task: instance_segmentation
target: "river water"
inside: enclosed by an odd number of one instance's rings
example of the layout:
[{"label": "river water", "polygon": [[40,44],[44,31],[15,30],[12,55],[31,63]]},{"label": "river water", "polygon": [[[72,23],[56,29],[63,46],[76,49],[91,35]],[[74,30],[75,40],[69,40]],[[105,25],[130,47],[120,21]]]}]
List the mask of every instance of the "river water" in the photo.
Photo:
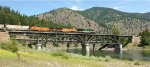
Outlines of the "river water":
[{"label": "river water", "polygon": [[114,58],[123,59],[135,60],[139,60],[150,61],[150,50],[124,50],[121,52],[117,52],[113,50],[104,50],[100,51],[96,50],[98,51],[91,52],[91,55],[97,56],[101,56],[105,57],[106,56],[110,56]]},{"label": "river water", "polygon": [[[134,60],[150,61],[150,50],[144,50],[140,49],[142,50],[122,50],[121,52],[117,52],[113,50],[100,50],[102,51],[97,50],[93,51],[91,49],[90,54],[96,56],[101,56],[106,57],[104,56],[109,56],[113,58],[123,59]],[[69,53],[70,52],[81,54],[81,49],[77,48],[79,49],[75,48],[73,49],[69,49]]]}]

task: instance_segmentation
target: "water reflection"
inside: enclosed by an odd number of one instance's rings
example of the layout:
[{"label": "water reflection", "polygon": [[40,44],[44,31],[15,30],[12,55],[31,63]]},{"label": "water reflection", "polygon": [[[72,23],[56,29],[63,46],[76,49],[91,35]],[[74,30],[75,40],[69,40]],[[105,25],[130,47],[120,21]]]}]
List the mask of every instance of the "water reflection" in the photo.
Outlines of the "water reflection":
[{"label": "water reflection", "polygon": [[133,60],[141,60],[150,61],[150,50],[128,50],[118,51],[108,50],[105,50],[101,51],[96,51],[92,54],[94,55],[97,56],[107,56],[108,55],[114,58],[126,59]]},{"label": "water reflection", "polygon": [[[93,51],[91,49],[91,55],[98,56],[103,56],[103,57],[107,56],[111,56],[113,58],[125,59],[134,60],[141,60],[150,61],[150,50],[125,50],[121,51],[109,50],[100,50],[102,51],[97,50]],[[69,49],[69,52],[78,53],[76,54],[81,54],[80,50],[81,52],[81,48],[79,49],[80,48],[76,48],[74,49]]]}]

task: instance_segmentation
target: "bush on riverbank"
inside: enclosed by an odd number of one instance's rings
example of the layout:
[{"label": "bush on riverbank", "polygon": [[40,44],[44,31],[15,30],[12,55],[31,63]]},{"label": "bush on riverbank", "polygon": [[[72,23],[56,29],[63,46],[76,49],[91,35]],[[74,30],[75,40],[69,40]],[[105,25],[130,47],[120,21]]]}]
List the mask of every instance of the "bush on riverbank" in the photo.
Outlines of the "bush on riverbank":
[{"label": "bush on riverbank", "polygon": [[110,56],[106,56],[105,59],[106,63],[107,62],[111,61],[111,57]]},{"label": "bush on riverbank", "polygon": [[135,60],[134,65],[142,65],[142,62],[136,61]]},{"label": "bush on riverbank", "polygon": [[148,29],[148,28],[145,30],[141,33],[140,32],[141,40],[141,44],[139,46],[143,47],[146,46],[150,46],[150,33]]},{"label": "bush on riverbank", "polygon": [[6,50],[13,52],[15,52],[18,58],[19,60],[20,58],[20,54],[18,53],[19,49],[18,45],[20,44],[18,42],[14,40],[10,40],[10,41],[3,42],[0,44],[0,48]]},{"label": "bush on riverbank", "polygon": [[150,49],[150,46],[144,46],[145,49]]},{"label": "bush on riverbank", "polygon": [[54,56],[60,56],[64,59],[69,59],[70,56],[68,55],[64,52],[57,51],[59,52],[52,52],[51,55]]},{"label": "bush on riverbank", "polygon": [[16,41],[12,40],[10,41],[3,42],[0,44],[0,48],[6,50],[13,52],[18,52],[19,49],[18,44],[20,44]]}]

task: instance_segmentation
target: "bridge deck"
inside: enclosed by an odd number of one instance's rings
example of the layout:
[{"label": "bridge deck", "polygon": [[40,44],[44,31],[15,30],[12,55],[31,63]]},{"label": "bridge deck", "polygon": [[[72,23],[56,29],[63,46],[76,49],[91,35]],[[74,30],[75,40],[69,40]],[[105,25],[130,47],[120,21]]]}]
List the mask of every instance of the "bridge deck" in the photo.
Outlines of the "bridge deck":
[{"label": "bridge deck", "polygon": [[[68,43],[75,42],[79,42],[76,40],[71,41],[69,40],[62,41],[58,40],[56,41],[50,40],[48,38],[47,42],[64,42]],[[16,38],[18,39],[14,39],[20,41],[25,41],[36,42],[39,40],[36,39],[26,39]],[[88,43],[103,43],[100,41],[91,41]],[[117,43],[104,43],[107,44],[119,44]],[[40,40],[39,41],[42,41],[42,39],[38,39]],[[13,40],[13,39],[12,38],[12,40]]]},{"label": "bridge deck", "polygon": [[[41,31],[9,31],[9,33],[16,34],[52,34],[65,35],[86,35],[99,36],[116,36],[118,35],[108,34],[101,34],[88,32],[77,32],[71,33],[59,32],[55,32]],[[119,35],[119,37],[133,37],[130,35]]]},{"label": "bridge deck", "polygon": [[9,31],[9,34],[13,34],[15,35],[19,34],[24,35],[25,33],[25,36],[29,36],[31,38],[26,39],[24,37],[24,39],[22,38],[18,39],[20,38],[16,38],[15,40],[22,41],[37,42],[37,44],[40,44],[50,42],[57,43],[61,43],[65,42],[66,43],[76,43],[74,42],[83,44],[86,46],[88,46],[85,44],[97,44],[95,43],[105,44],[99,49],[102,49],[108,46],[109,45],[115,45],[122,44],[119,42],[119,38],[128,38],[128,40],[131,40],[132,36],[130,35],[121,35],[105,34],[101,34],[90,32],[78,32],[70,33],[60,32],[56,32],[40,31]]}]

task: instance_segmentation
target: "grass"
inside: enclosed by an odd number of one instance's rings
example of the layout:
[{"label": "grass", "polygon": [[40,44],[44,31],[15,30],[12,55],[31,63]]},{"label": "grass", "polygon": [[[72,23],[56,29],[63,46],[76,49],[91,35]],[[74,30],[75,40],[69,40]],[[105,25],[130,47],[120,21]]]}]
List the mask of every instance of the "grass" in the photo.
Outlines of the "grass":
[{"label": "grass", "polygon": [[136,61],[135,60],[134,65],[142,65],[142,62]]},{"label": "grass", "polygon": [[[61,52],[45,52],[41,51],[25,52],[19,52],[21,56],[21,60],[17,60],[16,54],[5,50],[0,50],[0,54],[4,54],[2,55],[0,55],[0,63],[3,65],[0,65],[6,67],[2,64],[6,64],[8,60],[9,61],[16,61],[14,62],[9,62],[13,64],[9,64],[9,66],[7,64],[6,66],[11,67],[14,67],[12,66],[16,67],[15,65],[19,65],[17,67],[25,67],[21,65],[29,65],[29,67],[31,66],[32,67],[44,67],[42,66],[46,67],[50,66],[48,67],[85,67],[83,66],[88,67],[92,67],[90,66],[97,67],[102,65],[96,64],[92,64],[90,60],[90,62],[88,61],[83,60],[77,57],[76,58],[72,56],[70,56],[74,54],[69,54]],[[8,59],[9,56],[12,59]],[[19,64],[18,63],[19,61]]]},{"label": "grass", "polygon": [[106,58],[105,61],[107,62],[111,61],[111,57],[109,56],[104,57]]},{"label": "grass", "polygon": [[150,49],[150,46],[144,46],[145,49]]},{"label": "grass", "polygon": [[0,66],[5,67],[114,67],[112,66],[117,67],[115,66],[120,67],[147,67],[145,66],[149,67],[149,62],[142,62],[142,65],[140,61],[137,62],[124,60],[112,59],[112,58],[108,56],[104,57],[99,57],[91,56],[89,57],[76,54],[71,53],[67,53],[58,51],[52,52],[44,51],[40,51],[32,50],[24,52],[19,52],[21,57],[20,61],[19,59],[18,61],[16,54],[12,52],[0,49]]},{"label": "grass", "polygon": [[0,49],[0,58],[12,58],[16,57],[16,54],[9,51],[4,50]]}]

